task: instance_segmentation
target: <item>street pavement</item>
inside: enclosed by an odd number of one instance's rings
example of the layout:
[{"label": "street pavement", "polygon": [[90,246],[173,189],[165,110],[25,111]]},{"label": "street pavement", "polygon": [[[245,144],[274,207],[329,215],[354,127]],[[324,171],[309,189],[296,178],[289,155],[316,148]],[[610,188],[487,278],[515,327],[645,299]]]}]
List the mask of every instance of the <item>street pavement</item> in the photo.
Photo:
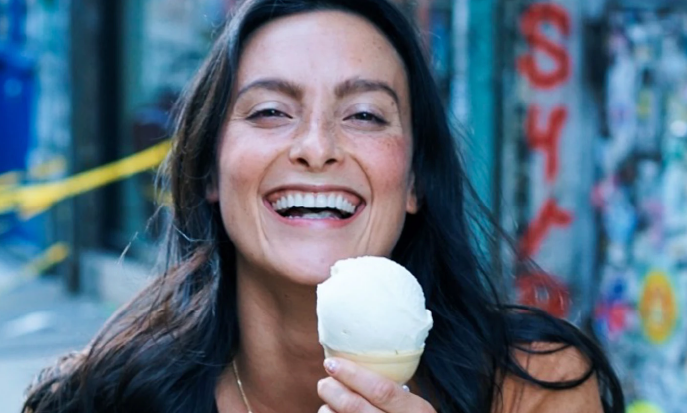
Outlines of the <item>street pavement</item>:
[{"label": "street pavement", "polygon": [[[62,285],[57,277],[46,276],[11,284],[16,286],[8,291],[0,291],[0,413],[20,413],[24,391],[33,378],[42,368],[51,364],[60,356],[70,351],[82,348],[99,329],[114,309],[93,298],[81,296],[76,297],[66,294]],[[9,265],[1,266],[0,281],[17,276],[8,270]]]}]

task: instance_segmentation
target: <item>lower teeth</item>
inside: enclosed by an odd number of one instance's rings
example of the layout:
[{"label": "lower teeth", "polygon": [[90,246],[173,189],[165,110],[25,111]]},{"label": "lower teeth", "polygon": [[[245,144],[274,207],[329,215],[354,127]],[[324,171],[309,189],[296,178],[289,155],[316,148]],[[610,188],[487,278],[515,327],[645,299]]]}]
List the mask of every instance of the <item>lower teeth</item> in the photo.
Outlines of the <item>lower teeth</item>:
[{"label": "lower teeth", "polygon": [[330,219],[328,218],[341,219],[334,212],[328,211],[323,211],[319,212],[306,212],[301,215],[297,216],[292,215],[288,217],[292,219],[294,218],[309,219]]}]

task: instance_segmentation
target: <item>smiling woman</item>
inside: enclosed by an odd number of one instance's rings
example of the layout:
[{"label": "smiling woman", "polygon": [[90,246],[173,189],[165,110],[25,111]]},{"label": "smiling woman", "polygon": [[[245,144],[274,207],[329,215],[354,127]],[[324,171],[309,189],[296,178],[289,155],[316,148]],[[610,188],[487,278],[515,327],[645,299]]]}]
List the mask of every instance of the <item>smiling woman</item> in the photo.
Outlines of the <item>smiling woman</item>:
[{"label": "smiling woman", "polygon": [[[470,193],[441,101],[411,24],[386,0],[247,0],[227,26],[181,104],[173,148],[166,166],[174,202],[174,220],[169,230],[165,272],[134,300],[120,310],[87,348],[46,371],[29,391],[25,412],[197,412],[388,412],[623,412],[623,400],[616,377],[598,347],[574,327],[538,311],[505,305],[493,273],[472,249]],[[349,361],[326,359],[318,342],[315,287],[329,277],[331,266],[340,259],[367,255],[389,257],[411,270],[422,287],[434,320],[419,368],[407,390]]]},{"label": "smiling woman", "polygon": [[[228,117],[220,134],[216,185],[208,192],[208,200],[219,203],[223,225],[237,249],[238,274],[250,272],[274,274],[276,278],[313,286],[328,278],[330,266],[339,259],[363,255],[389,256],[397,242],[406,214],[416,212],[411,172],[412,136],[408,83],[403,63],[391,44],[375,26],[358,16],[343,11],[319,11],[305,14],[301,13],[275,20],[254,33],[244,45],[233,88],[237,90],[228,109]],[[244,278],[253,280],[261,278],[258,274]]]}]

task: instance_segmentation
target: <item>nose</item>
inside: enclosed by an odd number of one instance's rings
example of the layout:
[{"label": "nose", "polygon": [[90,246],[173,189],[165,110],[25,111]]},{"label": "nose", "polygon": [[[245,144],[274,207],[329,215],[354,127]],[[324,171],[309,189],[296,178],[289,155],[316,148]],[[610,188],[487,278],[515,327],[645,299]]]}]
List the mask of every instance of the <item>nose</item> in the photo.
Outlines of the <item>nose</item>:
[{"label": "nose", "polygon": [[321,171],[334,164],[342,161],[342,151],[339,144],[337,134],[333,127],[325,121],[312,121],[308,125],[295,139],[289,153],[289,157],[292,163],[302,166],[312,171]]}]

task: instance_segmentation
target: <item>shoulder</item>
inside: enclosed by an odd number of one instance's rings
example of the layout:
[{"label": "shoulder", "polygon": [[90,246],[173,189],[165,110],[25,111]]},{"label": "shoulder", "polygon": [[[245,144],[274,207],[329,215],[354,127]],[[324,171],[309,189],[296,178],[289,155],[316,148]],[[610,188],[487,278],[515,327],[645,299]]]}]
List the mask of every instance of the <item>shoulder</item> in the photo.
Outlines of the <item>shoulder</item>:
[{"label": "shoulder", "polygon": [[588,373],[590,366],[590,362],[577,348],[556,343],[537,342],[525,345],[512,349],[513,355],[518,364],[531,375],[538,380],[550,382],[561,382],[575,380],[579,379]]},{"label": "shoulder", "polygon": [[[504,378],[500,395],[495,395],[496,407],[492,413],[602,413],[603,411],[597,380],[594,374],[578,386],[567,389],[549,389],[527,380],[521,378],[513,374],[507,374]],[[524,371],[537,380],[550,383],[562,383],[582,379],[588,374],[590,367],[590,361],[576,348],[554,343],[534,343],[521,346],[512,350],[514,359]]]}]

